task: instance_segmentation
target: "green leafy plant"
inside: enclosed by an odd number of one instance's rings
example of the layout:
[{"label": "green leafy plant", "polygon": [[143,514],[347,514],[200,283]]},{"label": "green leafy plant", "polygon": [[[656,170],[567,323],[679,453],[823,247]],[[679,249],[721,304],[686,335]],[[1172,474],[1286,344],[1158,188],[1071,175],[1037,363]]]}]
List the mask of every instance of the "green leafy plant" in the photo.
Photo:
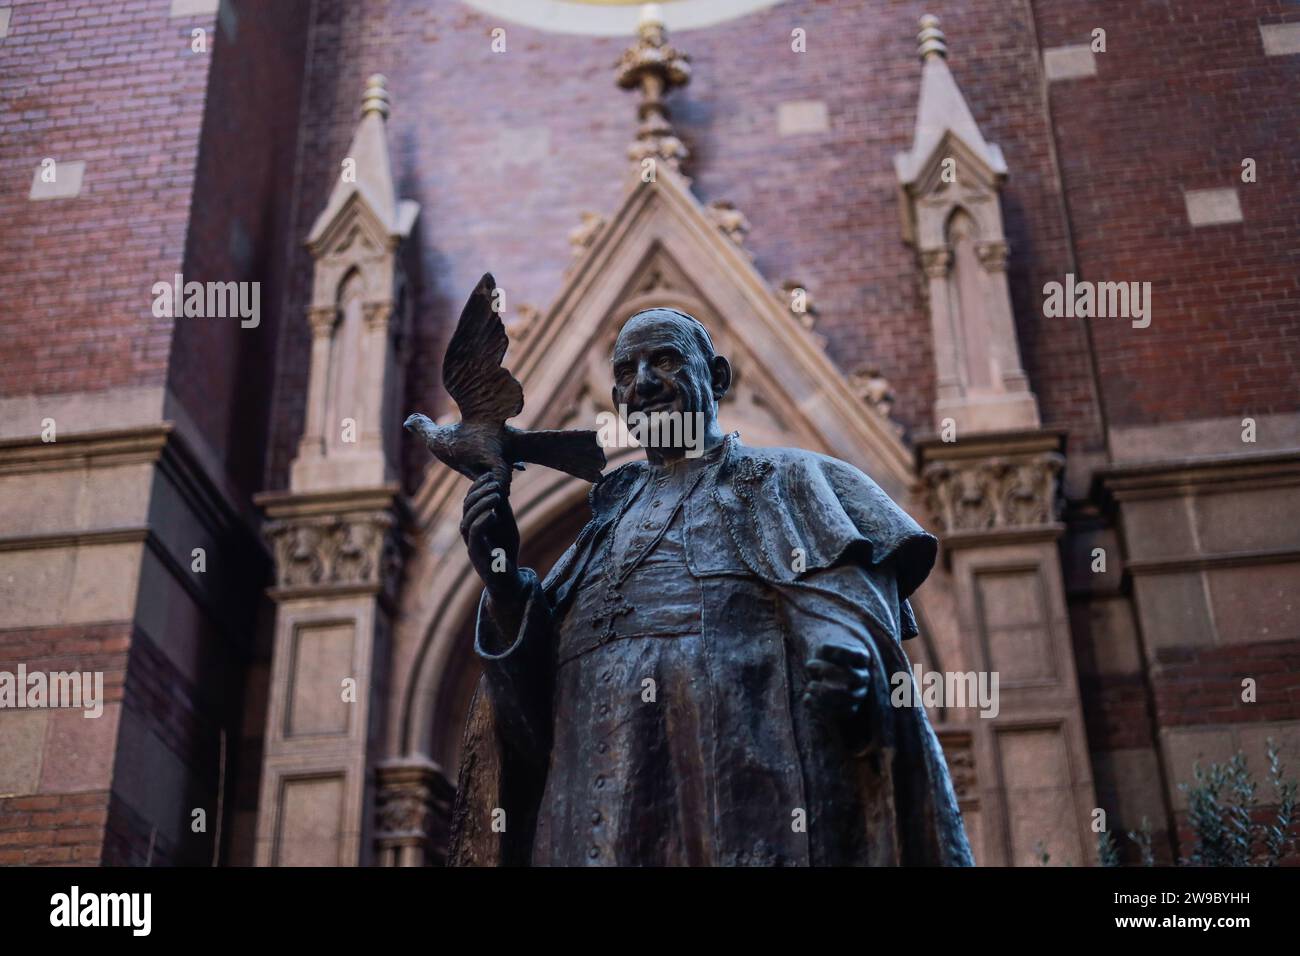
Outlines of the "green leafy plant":
[{"label": "green leafy plant", "polygon": [[1109,831],[1103,830],[1097,833],[1097,849],[1100,866],[1114,867],[1120,865],[1118,850],[1116,844]]},{"label": "green leafy plant", "polygon": [[[1297,782],[1287,778],[1277,747],[1271,739],[1267,741],[1268,781],[1276,808],[1271,821],[1258,822],[1259,787],[1248,767],[1245,752],[1238,751],[1225,764],[1193,765],[1193,781],[1177,785],[1187,798],[1188,823],[1192,831],[1193,841],[1190,854],[1178,861],[1178,865],[1219,867],[1276,866],[1296,841],[1290,831],[1296,820]],[[1142,866],[1154,866],[1150,821],[1144,816],[1139,831],[1127,830],[1127,837],[1139,850]],[[1102,866],[1120,866],[1118,848],[1109,833],[1098,833],[1098,858]]]},{"label": "green leafy plant", "polygon": [[1142,865],[1150,867],[1155,865],[1151,827],[1149,819],[1144,814],[1139,830],[1135,832],[1131,830],[1127,832],[1128,839],[1138,846]]}]

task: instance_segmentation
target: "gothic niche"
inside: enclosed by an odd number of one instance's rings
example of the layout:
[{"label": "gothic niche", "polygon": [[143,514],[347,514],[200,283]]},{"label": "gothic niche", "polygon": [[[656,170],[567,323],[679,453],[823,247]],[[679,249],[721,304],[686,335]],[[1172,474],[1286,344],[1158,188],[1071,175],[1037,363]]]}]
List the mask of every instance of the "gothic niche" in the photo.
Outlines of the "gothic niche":
[{"label": "gothic niche", "polygon": [[912,149],[895,157],[902,206],[904,239],[915,248],[924,275],[936,361],[935,425],[942,430],[951,419],[959,434],[1038,428],[1038,405],[1022,368],[1005,272],[1007,255],[999,195],[1008,170],[1000,149],[984,139],[947,65],[947,48],[935,18],[926,16],[919,35],[922,66],[921,92]]}]

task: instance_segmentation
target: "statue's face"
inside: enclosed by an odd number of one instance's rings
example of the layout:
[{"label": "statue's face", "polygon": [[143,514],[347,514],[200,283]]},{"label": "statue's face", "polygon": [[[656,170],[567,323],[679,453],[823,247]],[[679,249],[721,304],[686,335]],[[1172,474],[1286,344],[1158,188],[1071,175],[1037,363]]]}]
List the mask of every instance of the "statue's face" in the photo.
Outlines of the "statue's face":
[{"label": "statue's face", "polygon": [[681,414],[702,413],[705,423],[711,423],[716,415],[716,401],[726,389],[727,382],[716,383],[715,366],[720,362],[725,366],[725,359],[716,358],[711,362],[686,321],[662,314],[635,317],[626,324],[618,337],[613,354],[613,397],[616,407],[625,407],[628,413],[676,412]]}]

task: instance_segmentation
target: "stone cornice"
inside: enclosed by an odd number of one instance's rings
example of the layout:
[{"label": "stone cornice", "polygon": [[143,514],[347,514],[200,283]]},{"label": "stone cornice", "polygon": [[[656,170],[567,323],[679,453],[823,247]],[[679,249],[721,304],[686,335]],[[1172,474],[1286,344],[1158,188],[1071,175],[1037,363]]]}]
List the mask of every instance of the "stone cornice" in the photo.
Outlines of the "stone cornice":
[{"label": "stone cornice", "polygon": [[147,526],[129,526],[67,532],[63,531],[35,534],[0,536],[0,552],[38,550],[42,549],[138,543],[151,539],[152,533]]},{"label": "stone cornice", "polygon": [[284,490],[264,491],[253,495],[253,502],[271,518],[281,518],[396,508],[402,515],[406,515],[407,505],[396,482],[374,487],[324,490],[304,492]]},{"label": "stone cornice", "polygon": [[161,422],[156,424],[134,428],[63,434],[55,441],[46,443],[35,437],[0,439],[0,474],[18,474],[89,467],[102,467],[155,462],[173,434],[173,423]]},{"label": "stone cornice", "polygon": [[954,461],[980,459],[998,456],[1032,454],[1048,452],[1065,453],[1067,432],[1062,429],[1039,429],[976,433],[948,443],[934,434],[917,438],[914,450],[916,472],[921,473],[927,464],[937,461]]},{"label": "stone cornice", "polygon": [[1221,456],[1107,466],[1098,470],[1094,478],[1094,488],[1099,495],[1119,501],[1231,490],[1235,491],[1300,485],[1300,451],[1288,452]]},{"label": "stone cornice", "polygon": [[1123,566],[1126,573],[1134,576],[1176,573],[1217,569],[1283,564],[1300,561],[1300,549],[1283,548],[1188,555],[1139,560],[1130,560]]},{"label": "stone cornice", "polygon": [[218,538],[236,533],[265,553],[255,526],[205,468],[173,421],[160,422],[132,428],[60,434],[56,441],[47,443],[34,436],[0,440],[0,475],[14,475],[143,464],[156,465],[159,472],[174,484],[189,507],[209,531]]}]

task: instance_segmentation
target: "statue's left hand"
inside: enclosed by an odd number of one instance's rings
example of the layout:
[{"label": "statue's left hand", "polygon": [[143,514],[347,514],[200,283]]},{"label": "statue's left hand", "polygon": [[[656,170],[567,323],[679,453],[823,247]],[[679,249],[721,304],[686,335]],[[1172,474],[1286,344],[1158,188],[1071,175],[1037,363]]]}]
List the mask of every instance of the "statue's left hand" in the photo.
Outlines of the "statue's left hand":
[{"label": "statue's left hand", "polygon": [[806,662],[808,677],[804,700],[838,724],[851,748],[856,750],[865,745],[870,735],[865,713],[870,693],[870,675],[871,659],[866,650],[839,644],[824,644],[817,648],[813,657]]}]

